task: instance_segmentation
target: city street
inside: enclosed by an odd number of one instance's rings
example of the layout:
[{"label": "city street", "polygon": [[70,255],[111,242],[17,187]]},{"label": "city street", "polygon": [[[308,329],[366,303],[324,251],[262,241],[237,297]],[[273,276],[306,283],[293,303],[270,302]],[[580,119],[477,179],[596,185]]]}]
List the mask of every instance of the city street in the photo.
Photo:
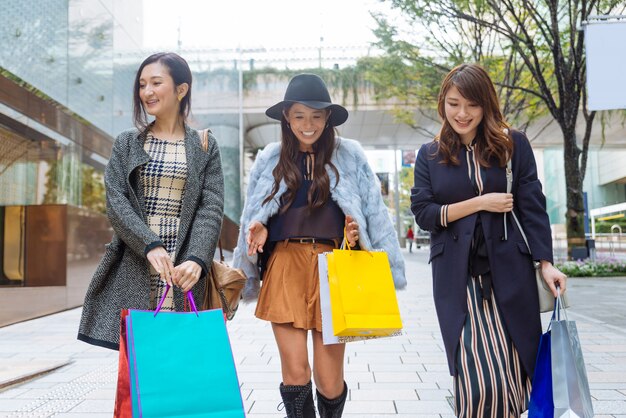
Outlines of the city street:
[{"label": "city street", "polygon": [[[404,252],[407,268],[408,289],[398,294],[405,327],[403,336],[349,344],[346,350],[346,378],[350,391],[344,417],[452,417],[451,398],[452,381],[448,373],[433,304],[430,267],[427,263],[428,250],[423,248],[412,253]],[[35,370],[58,367],[55,371],[0,389],[0,417],[110,418],[113,410],[117,368],[117,352],[90,346],[75,339],[81,309],[73,310],[5,327],[0,329],[0,385],[22,374],[27,375]],[[626,278],[592,279],[571,279],[569,295],[572,306],[568,311],[569,318],[577,321],[597,417],[626,417]],[[279,359],[269,324],[253,318],[253,305],[244,305],[240,309],[235,320],[228,325],[247,415],[254,418],[283,417],[286,413],[277,409],[280,403],[278,387],[281,380]]]}]

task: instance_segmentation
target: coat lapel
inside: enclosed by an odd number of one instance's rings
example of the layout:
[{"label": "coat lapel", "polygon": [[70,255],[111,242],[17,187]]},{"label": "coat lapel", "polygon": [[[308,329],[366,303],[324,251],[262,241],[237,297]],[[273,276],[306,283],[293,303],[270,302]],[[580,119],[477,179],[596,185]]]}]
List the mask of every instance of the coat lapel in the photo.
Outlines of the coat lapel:
[{"label": "coat lapel", "polygon": [[130,179],[132,174],[134,170],[146,163],[150,161],[150,157],[148,153],[144,150],[144,144],[145,138],[143,134],[139,133],[130,141],[129,158],[129,163],[128,167],[127,178]]},{"label": "coat lapel", "polygon": [[127,169],[126,178],[127,183],[135,201],[136,209],[140,213],[144,220],[146,220],[146,215],[144,201],[144,197],[142,185],[139,179],[139,174],[134,172],[140,167],[150,161],[150,156],[144,149],[144,145],[145,137],[140,132],[131,139],[129,147],[129,161]]}]

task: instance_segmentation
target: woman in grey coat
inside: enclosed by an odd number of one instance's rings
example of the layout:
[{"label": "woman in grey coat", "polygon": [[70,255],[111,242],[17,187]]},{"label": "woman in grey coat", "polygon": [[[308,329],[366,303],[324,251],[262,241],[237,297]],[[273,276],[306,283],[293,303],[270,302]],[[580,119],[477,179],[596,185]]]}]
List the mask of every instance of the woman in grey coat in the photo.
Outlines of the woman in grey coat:
[{"label": "woman in grey coat", "polygon": [[[168,292],[162,309],[183,311],[185,293],[191,290],[196,301],[202,301],[208,269],[220,234],[223,211],[223,177],[219,151],[215,138],[209,135],[207,151],[203,149],[198,133],[186,124],[191,104],[191,71],[183,58],[173,53],[160,53],[149,56],[140,66],[134,82],[134,118],[137,129],[125,131],[117,137],[105,174],[107,214],[114,231],[114,235],[92,280],[85,298],[78,339],[92,344],[114,349],[119,348],[120,314],[121,309],[155,309],[157,302]],[[173,291],[165,292],[166,285],[174,286]],[[155,117],[153,122],[147,123],[147,115]]]}]

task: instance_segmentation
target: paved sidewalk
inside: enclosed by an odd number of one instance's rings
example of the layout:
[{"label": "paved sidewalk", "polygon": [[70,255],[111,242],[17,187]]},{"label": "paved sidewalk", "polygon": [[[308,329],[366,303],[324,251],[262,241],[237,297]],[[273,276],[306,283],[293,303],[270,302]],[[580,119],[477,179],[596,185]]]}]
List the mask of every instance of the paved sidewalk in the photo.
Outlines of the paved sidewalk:
[{"label": "paved sidewalk", "polygon": [[[400,337],[348,344],[346,350],[346,380],[351,390],[344,417],[453,417],[453,410],[450,405],[452,382],[448,372],[433,305],[430,268],[427,262],[428,249],[420,249],[410,254],[405,252],[409,289],[398,294],[406,332]],[[69,311],[14,325],[0,328],[0,385],[3,369],[6,374],[38,363],[69,364],[38,378],[0,390],[0,417],[110,418],[112,414],[117,366],[117,352],[90,346],[75,339],[81,309]],[[597,417],[626,417],[626,286],[626,279],[570,279],[570,300],[573,306],[569,311],[569,318],[576,319],[586,362]],[[253,305],[243,305],[229,328],[247,414],[250,418],[283,417],[285,411],[276,411],[279,402],[280,363],[270,325],[253,317]]]}]

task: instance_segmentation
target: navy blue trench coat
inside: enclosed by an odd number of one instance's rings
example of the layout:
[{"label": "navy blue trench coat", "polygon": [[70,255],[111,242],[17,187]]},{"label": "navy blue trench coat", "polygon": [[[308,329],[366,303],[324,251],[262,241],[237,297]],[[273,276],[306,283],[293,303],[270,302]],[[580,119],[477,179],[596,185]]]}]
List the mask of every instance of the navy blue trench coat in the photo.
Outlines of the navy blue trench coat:
[{"label": "navy blue trench coat", "polygon": [[[464,149],[459,150],[459,166],[442,164],[437,152],[437,143],[433,141],[421,147],[416,160],[411,198],[411,208],[418,225],[431,233],[430,255],[433,277],[434,299],[451,375],[456,375],[455,356],[467,311],[466,289],[469,272],[468,267],[471,242],[477,218],[481,218],[490,264],[494,293],[505,324],[528,375],[532,377],[541,331],[541,327],[537,289],[531,256],[521,235],[510,216],[506,216],[508,239],[504,239],[504,214],[482,211],[450,223],[443,228],[438,221],[442,205],[460,202],[476,196],[468,172]],[[523,226],[528,239],[533,259],[552,261],[552,248],[551,231],[541,184],[537,177],[536,162],[529,142],[524,133],[512,131],[511,137],[515,145],[512,158],[514,210]],[[506,169],[494,162],[484,170],[484,194],[492,192],[506,192]]]}]

